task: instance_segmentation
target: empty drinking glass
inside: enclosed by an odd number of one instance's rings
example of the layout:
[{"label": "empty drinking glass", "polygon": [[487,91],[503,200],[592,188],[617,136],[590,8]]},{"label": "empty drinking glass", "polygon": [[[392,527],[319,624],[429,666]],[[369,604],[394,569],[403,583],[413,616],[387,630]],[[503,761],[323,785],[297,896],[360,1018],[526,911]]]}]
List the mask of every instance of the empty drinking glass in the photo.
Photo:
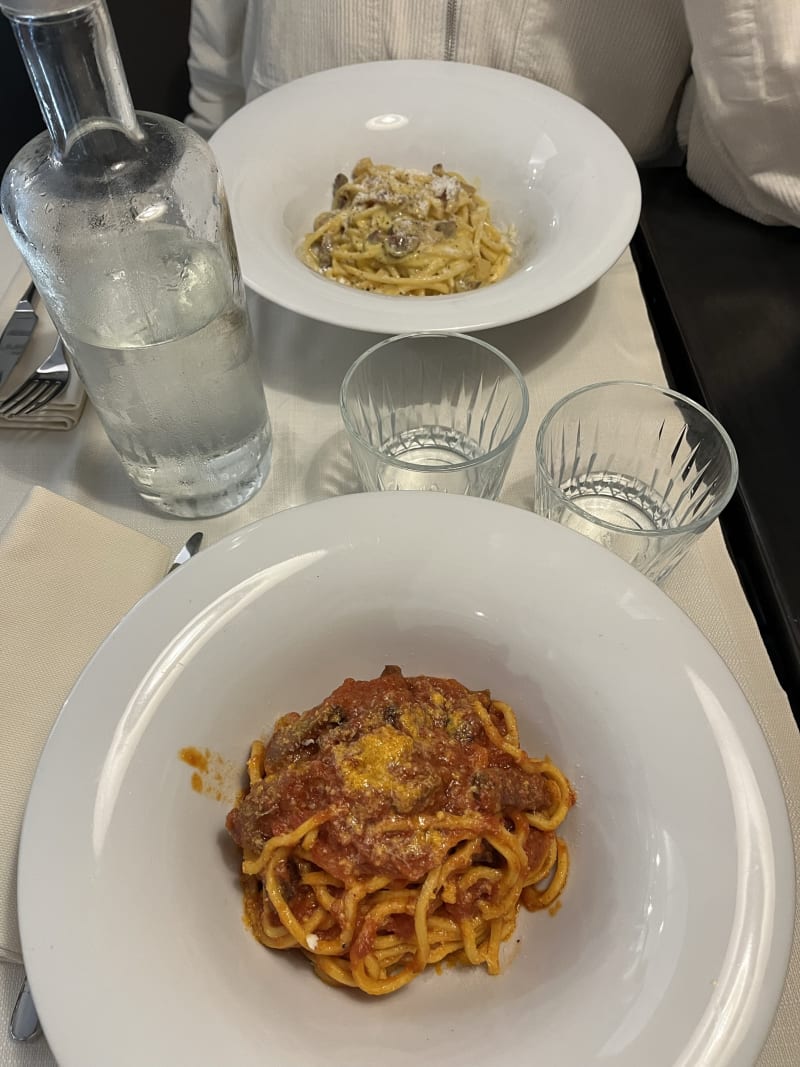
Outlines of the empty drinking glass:
[{"label": "empty drinking glass", "polygon": [[547,413],[539,429],[536,444],[536,511],[600,542],[658,583],[671,571],[693,541],[719,516],[737,487],[738,461],[731,439],[719,422],[695,402],[666,388],[638,382],[614,381],[590,385],[565,396]]},{"label": "empty drinking glass", "polygon": [[480,339],[460,334],[419,333],[388,338],[369,349],[350,368],[343,381],[340,398],[341,413],[349,436],[355,467],[365,490],[423,489],[493,498],[499,493],[519,435],[525,423],[529,404],[527,387],[519,371],[504,354]]}]

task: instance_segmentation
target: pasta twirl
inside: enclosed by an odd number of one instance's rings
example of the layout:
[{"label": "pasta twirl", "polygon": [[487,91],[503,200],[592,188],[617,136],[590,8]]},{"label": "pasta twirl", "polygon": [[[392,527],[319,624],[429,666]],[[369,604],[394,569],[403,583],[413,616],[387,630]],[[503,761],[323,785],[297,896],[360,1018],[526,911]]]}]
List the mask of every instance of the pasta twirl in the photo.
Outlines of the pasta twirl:
[{"label": "pasta twirl", "polygon": [[461,175],[435,164],[430,173],[375,163],[367,157],[356,164],[350,178],[340,173],[334,181],[332,209],[317,216],[300,249],[301,260],[314,270],[333,280],[367,291],[392,295],[433,295],[463,292],[492,284],[506,275],[512,258],[511,234],[503,233],[492,223],[488,204]]},{"label": "pasta twirl", "polygon": [[426,967],[448,958],[499,973],[501,943],[513,934],[520,904],[532,911],[551,906],[565,886],[569,864],[567,845],[555,834],[575,800],[569,781],[549,759],[533,760],[520,747],[515,715],[507,705],[448,678],[404,677],[398,668],[387,667],[380,678],[366,681],[347,680],[321,704],[307,712],[282,717],[268,742],[254,741],[248,763],[249,788],[227,819],[228,830],[242,850],[245,915],[255,937],[269,948],[302,950],[322,980],[380,995],[402,988]]}]

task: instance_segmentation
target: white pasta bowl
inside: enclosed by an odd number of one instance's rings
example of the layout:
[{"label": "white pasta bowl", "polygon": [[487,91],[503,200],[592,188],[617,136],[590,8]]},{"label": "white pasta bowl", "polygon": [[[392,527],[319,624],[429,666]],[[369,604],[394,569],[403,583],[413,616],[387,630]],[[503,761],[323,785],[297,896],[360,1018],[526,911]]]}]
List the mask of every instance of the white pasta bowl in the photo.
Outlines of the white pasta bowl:
[{"label": "white pasta bowl", "polygon": [[[630,241],[640,213],[640,186],[633,160],[614,133],[596,115],[565,95],[520,76],[478,66],[430,61],[394,61],[347,66],[302,78],[258,97],[230,118],[211,138],[229,196],[244,278],[254,291],[296,312],[337,325],[383,333],[399,333],[422,330],[474,330],[519,320],[555,307],[591,286],[615,261]],[[350,288],[315,273],[301,262],[296,252],[317,214],[330,208],[332,180],[367,155],[377,162],[427,171],[437,162],[464,175],[489,203],[493,222],[516,231],[515,255],[508,275],[494,285],[464,293],[432,296],[385,296]]]},{"label": "white pasta bowl", "polygon": [[[60,1067],[226,1067],[364,1067],[424,1064],[458,1067],[537,1063],[589,1067],[751,1067],[766,1036],[781,991],[792,939],[794,870],[788,818],[775,767],[748,703],[716,652],[667,596],[627,564],[581,535],[520,509],[458,495],[407,492],[350,495],[291,510],[238,532],[205,551],[151,592],[108,637],[69,697],[39,763],[23,826],[19,872],[19,910],[24,959],[45,1030]],[[223,826],[252,739],[271,731],[279,714],[314,706],[346,677],[374,678],[388,662],[412,674],[445,675],[509,702],[517,714],[522,744],[531,754],[549,754],[574,783],[578,799],[563,826],[572,866],[557,915],[521,913],[497,978],[478,968],[429,969],[400,992],[377,999],[323,985],[300,954],[264,949],[243,926],[236,852]],[[236,769],[233,782],[205,774],[208,796],[192,790],[192,769],[177,757],[184,745],[218,753]]]}]

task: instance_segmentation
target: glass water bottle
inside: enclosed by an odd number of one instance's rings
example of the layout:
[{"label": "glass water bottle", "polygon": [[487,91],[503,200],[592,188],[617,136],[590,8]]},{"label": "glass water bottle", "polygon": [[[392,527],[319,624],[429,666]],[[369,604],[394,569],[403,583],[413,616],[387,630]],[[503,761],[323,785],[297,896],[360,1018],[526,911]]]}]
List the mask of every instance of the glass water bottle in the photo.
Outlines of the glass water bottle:
[{"label": "glass water bottle", "polygon": [[0,195],[3,215],[110,439],[142,497],[169,514],[188,517],[212,516],[238,507],[260,488],[268,472],[271,458],[271,431],[226,199],[214,157],[206,142],[183,124],[163,116],[134,111],[104,0],[0,0],[0,7],[10,19],[48,130],[22,148],[7,168]]}]

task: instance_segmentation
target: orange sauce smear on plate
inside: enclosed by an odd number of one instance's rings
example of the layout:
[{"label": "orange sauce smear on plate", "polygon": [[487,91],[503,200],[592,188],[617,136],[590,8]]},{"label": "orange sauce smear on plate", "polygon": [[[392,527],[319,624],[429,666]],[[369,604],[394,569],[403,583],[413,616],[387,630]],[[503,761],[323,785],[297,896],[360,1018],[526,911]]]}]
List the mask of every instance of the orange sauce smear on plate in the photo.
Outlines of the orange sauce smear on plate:
[{"label": "orange sauce smear on plate", "polygon": [[181,749],[178,754],[179,759],[193,769],[190,781],[191,788],[196,792],[202,794],[229,805],[234,803],[240,787],[241,768],[219,754],[207,748],[200,749],[194,746],[188,746]]}]

